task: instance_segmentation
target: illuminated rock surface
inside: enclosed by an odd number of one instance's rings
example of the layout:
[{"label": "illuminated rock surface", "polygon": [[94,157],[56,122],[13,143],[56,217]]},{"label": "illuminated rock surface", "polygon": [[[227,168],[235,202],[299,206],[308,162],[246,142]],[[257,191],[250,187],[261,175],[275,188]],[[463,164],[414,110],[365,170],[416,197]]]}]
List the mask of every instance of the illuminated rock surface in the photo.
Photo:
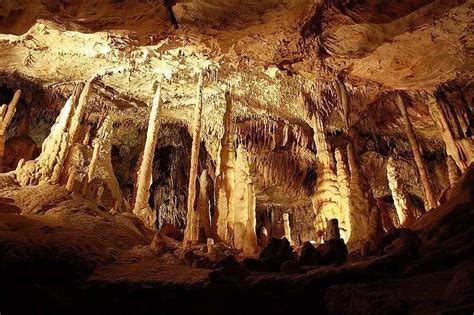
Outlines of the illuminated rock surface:
[{"label": "illuminated rock surface", "polygon": [[312,313],[348,314],[461,312],[472,313],[474,273],[472,238],[474,137],[473,76],[474,62],[473,9],[471,1],[416,0],[412,1],[214,0],[159,1],[113,0],[21,0],[0,2],[0,172],[0,268],[2,313],[24,313],[30,305],[40,313],[249,313],[301,313],[310,307]]}]

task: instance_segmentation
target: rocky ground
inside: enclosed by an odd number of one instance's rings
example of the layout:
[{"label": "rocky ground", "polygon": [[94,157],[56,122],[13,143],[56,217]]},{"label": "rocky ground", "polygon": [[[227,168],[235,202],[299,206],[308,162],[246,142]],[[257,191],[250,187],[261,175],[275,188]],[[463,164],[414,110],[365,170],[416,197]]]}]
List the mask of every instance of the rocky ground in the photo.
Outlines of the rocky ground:
[{"label": "rocky ground", "polygon": [[[191,250],[183,251],[171,230],[152,236],[133,215],[125,214],[110,214],[95,203],[57,186],[15,187],[8,181],[8,175],[2,175],[0,195],[0,234],[1,312],[7,314],[21,313],[32,308],[37,313],[163,313],[242,314],[258,312],[274,313],[369,314],[468,314],[474,310],[474,226],[474,168],[470,168],[457,186],[449,192],[449,201],[421,218],[411,230],[397,230],[382,239],[379,251],[371,256],[349,255],[347,263],[322,262],[321,257],[312,260],[308,252],[320,251],[307,242],[305,250],[292,248],[283,240],[273,240],[259,258],[243,259],[237,253],[218,244],[213,247],[213,257],[205,246],[198,246]],[[282,271],[272,271],[268,264],[269,259],[283,261]],[[215,252],[220,246],[223,257],[216,257]],[[221,260],[216,263],[209,260]]]}]

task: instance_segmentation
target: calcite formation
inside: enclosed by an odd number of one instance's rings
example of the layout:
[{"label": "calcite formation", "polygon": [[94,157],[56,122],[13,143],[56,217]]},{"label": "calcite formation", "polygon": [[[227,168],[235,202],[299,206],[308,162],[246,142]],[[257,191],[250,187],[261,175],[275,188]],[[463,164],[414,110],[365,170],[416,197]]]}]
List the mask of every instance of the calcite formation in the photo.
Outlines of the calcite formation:
[{"label": "calcite formation", "polygon": [[63,185],[68,196],[78,196],[115,216],[136,216],[149,230],[171,225],[187,253],[212,239],[213,258],[221,258],[225,250],[254,257],[275,238],[285,237],[295,248],[309,241],[321,244],[333,239],[347,243],[349,250],[365,254],[380,252],[382,228],[387,232],[416,225],[424,211],[439,208],[474,161],[474,119],[472,79],[472,7],[467,1],[307,1],[168,1],[46,1],[32,0],[0,5],[0,103],[10,103],[0,107],[0,168],[22,189]]}]

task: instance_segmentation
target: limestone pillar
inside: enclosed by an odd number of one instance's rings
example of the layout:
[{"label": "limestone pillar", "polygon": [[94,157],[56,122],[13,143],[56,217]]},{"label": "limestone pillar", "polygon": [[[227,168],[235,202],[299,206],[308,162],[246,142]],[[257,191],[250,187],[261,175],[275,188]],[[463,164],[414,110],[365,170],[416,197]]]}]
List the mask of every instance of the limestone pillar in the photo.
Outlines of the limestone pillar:
[{"label": "limestone pillar", "polygon": [[225,110],[223,118],[223,127],[224,131],[221,139],[218,158],[216,165],[215,200],[215,214],[213,220],[213,230],[215,234],[215,238],[220,241],[231,241],[232,236],[229,232],[229,226],[233,223],[228,221],[233,218],[234,199],[235,179],[234,181],[235,174],[234,169],[235,159],[235,155],[233,139],[234,133],[234,127],[232,123],[232,98],[228,90],[225,95]]},{"label": "limestone pillar", "polygon": [[204,241],[208,238],[212,236],[211,233],[210,219],[209,202],[209,197],[211,193],[210,186],[210,182],[209,184],[210,179],[206,170],[203,170],[200,177],[200,182],[199,186],[200,188],[198,209],[199,207],[199,220],[198,237],[201,242],[201,234]]},{"label": "limestone pillar", "polygon": [[[343,215],[339,205],[340,197],[338,183],[335,171],[335,164],[334,159],[330,145],[326,138],[323,122],[319,115],[316,111],[312,119],[312,127],[314,134],[314,140],[317,150],[316,160],[317,172],[317,179],[315,187],[315,191],[312,197],[313,208],[316,215],[315,228],[318,236],[323,235],[326,227],[327,221],[336,217],[339,221],[343,221]],[[317,240],[321,243],[321,239]]]},{"label": "limestone pillar", "polygon": [[235,173],[234,214],[232,221],[233,225],[233,244],[235,248],[244,250],[244,255],[252,255],[257,253],[258,249],[256,233],[256,200],[247,153],[241,144],[237,149],[237,155],[235,165]]},{"label": "limestone pillar", "polygon": [[293,244],[291,234],[291,229],[290,225],[289,214],[288,213],[284,213],[282,214],[285,238],[291,243],[289,244]]},{"label": "limestone pillar", "polygon": [[349,204],[350,192],[350,176],[347,164],[343,156],[342,149],[338,148],[335,151],[337,181],[338,181],[340,196],[340,204],[341,210],[343,214],[342,219],[340,226],[341,234],[342,238],[347,242],[349,239],[351,234],[350,215],[350,208]]},{"label": "limestone pillar", "polygon": [[420,175],[420,179],[423,186],[428,207],[428,209],[432,209],[438,206],[436,199],[434,196],[433,189],[430,182],[428,170],[425,162],[422,156],[420,147],[417,140],[415,133],[404,102],[400,94],[396,94],[396,102],[402,115],[405,125],[407,134],[414,157],[415,162]]},{"label": "limestone pillar", "polygon": [[455,185],[458,181],[461,176],[460,171],[456,163],[451,155],[448,155],[446,159],[447,166],[448,172],[448,176],[449,182],[451,187]]},{"label": "limestone pillar", "polygon": [[376,208],[375,202],[370,194],[370,188],[367,183],[365,177],[360,172],[358,162],[355,155],[353,144],[351,143],[347,147],[348,155],[348,162],[351,174],[350,191],[349,199],[351,235],[348,241],[347,245],[350,251],[361,250],[364,248],[365,244],[368,240],[368,232],[370,215],[374,208]]},{"label": "limestone pillar", "polygon": [[391,190],[394,203],[401,227],[409,227],[415,222],[416,218],[413,211],[414,210],[409,197],[405,192],[404,186],[402,182],[398,173],[395,161],[392,157],[390,157],[387,164],[387,176],[390,190]]},{"label": "limestone pillar", "polygon": [[11,122],[16,111],[16,107],[18,103],[21,96],[21,90],[17,90],[14,95],[9,105],[5,105],[1,106],[0,111],[0,172],[4,171],[3,170],[3,160],[5,148],[6,134],[7,129]]},{"label": "limestone pillar", "polygon": [[133,213],[143,221],[145,225],[152,229],[156,229],[155,223],[156,221],[156,212],[150,208],[148,203],[149,195],[149,191],[152,181],[153,162],[156,143],[158,136],[159,123],[158,123],[161,101],[161,83],[158,81],[155,95],[152,102],[149,119],[146,140],[142,160],[139,169],[137,179],[137,193]]},{"label": "limestone pillar", "polygon": [[197,102],[194,113],[193,131],[191,152],[191,156],[188,191],[187,208],[187,224],[184,233],[183,245],[187,246],[189,242],[197,241],[197,239],[193,239],[193,217],[195,211],[199,212],[196,208],[196,199],[197,195],[196,190],[196,186],[198,170],[199,155],[201,140],[201,126],[202,104],[202,91],[203,89],[202,74],[199,74],[197,96]]}]

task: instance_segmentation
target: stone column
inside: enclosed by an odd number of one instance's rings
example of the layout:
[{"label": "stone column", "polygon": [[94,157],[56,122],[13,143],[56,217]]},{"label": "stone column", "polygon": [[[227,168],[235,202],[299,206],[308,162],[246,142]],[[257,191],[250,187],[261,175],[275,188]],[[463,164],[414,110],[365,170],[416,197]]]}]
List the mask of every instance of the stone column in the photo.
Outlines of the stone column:
[{"label": "stone column", "polygon": [[210,215],[209,206],[209,197],[211,193],[208,172],[207,174],[207,170],[203,170],[200,177],[200,183],[199,202],[198,206],[199,210],[199,220],[198,237],[201,242],[201,235],[203,236],[202,239],[205,242],[207,238],[211,237]]},{"label": "stone column", "polygon": [[350,143],[347,148],[348,156],[348,162],[351,174],[350,191],[349,203],[350,209],[350,217],[351,235],[347,245],[350,251],[359,250],[363,249],[368,238],[368,231],[370,214],[375,205],[371,202],[373,198],[370,198],[370,189],[364,177],[360,174],[358,162],[357,161],[352,143]]},{"label": "stone column", "polygon": [[256,231],[256,199],[253,187],[253,182],[251,176],[250,164],[249,163],[247,153],[241,144],[237,149],[237,155],[235,165],[235,173],[234,214],[233,218],[231,220],[233,223],[233,236],[234,246],[239,249],[243,249],[245,255],[253,255],[257,253],[258,249]]},{"label": "stone column", "polygon": [[349,204],[350,192],[350,176],[349,172],[348,167],[344,159],[342,150],[338,147],[335,151],[336,165],[337,180],[338,180],[340,196],[340,206],[343,213],[342,220],[340,226],[342,238],[347,242],[349,239],[351,234],[350,215],[350,208]]},{"label": "stone column", "polygon": [[11,122],[16,111],[16,107],[18,103],[21,96],[21,90],[17,90],[14,94],[13,98],[9,105],[2,105],[0,108],[0,172],[4,171],[3,170],[3,160],[5,148],[6,134],[7,129]]},{"label": "stone column", "polygon": [[157,86],[155,95],[153,99],[150,113],[143,157],[140,165],[137,177],[137,194],[133,211],[133,213],[143,221],[145,225],[152,229],[156,229],[155,222],[156,224],[156,212],[150,208],[148,203],[149,195],[149,191],[152,181],[153,162],[157,138],[158,138],[159,123],[159,117],[161,101],[161,82],[157,82]]},{"label": "stone column", "polygon": [[413,212],[413,207],[412,207],[410,198],[406,195],[405,191],[404,186],[401,181],[400,177],[397,171],[395,160],[391,157],[390,157],[387,164],[387,176],[390,190],[391,190],[394,203],[396,209],[400,224],[403,227],[409,227],[415,222],[416,218]]},{"label": "stone column", "polygon": [[[327,221],[334,218],[342,220],[343,214],[339,205],[340,197],[338,183],[335,171],[335,166],[334,159],[330,145],[326,138],[323,122],[319,114],[315,112],[312,119],[312,128],[314,132],[314,140],[317,149],[316,164],[318,172],[315,190],[312,199],[313,208],[316,215],[315,227],[317,235],[323,235],[326,227]],[[317,240],[321,243],[321,239]]]},{"label": "stone column", "polygon": [[449,182],[451,187],[455,185],[458,181],[460,177],[461,176],[460,171],[456,163],[451,155],[448,155],[446,159],[446,161],[448,172],[448,176]]},{"label": "stone column", "polygon": [[188,191],[187,208],[187,224],[184,233],[183,246],[188,246],[188,242],[198,241],[193,238],[193,220],[194,212],[197,211],[196,206],[196,199],[197,195],[196,190],[196,186],[198,170],[199,154],[201,141],[202,107],[202,96],[203,84],[202,73],[200,73],[198,78],[197,101],[194,113],[193,131],[191,152],[191,156]]},{"label": "stone column", "polygon": [[225,92],[225,110],[223,118],[223,126],[224,132],[220,144],[220,148],[216,166],[215,201],[215,214],[213,220],[213,230],[215,234],[215,238],[219,241],[230,241],[232,236],[229,232],[229,219],[233,218],[234,196],[235,183],[234,179],[235,175],[234,169],[235,159],[235,155],[233,139],[234,133],[234,127],[232,123],[232,99],[229,91]]},{"label": "stone column", "polygon": [[414,157],[415,162],[420,175],[420,179],[423,186],[428,207],[430,209],[436,208],[438,205],[435,197],[433,191],[429,177],[428,170],[425,162],[422,156],[420,147],[417,140],[415,133],[404,102],[400,94],[396,94],[396,102],[401,112],[405,125],[407,134]]}]

